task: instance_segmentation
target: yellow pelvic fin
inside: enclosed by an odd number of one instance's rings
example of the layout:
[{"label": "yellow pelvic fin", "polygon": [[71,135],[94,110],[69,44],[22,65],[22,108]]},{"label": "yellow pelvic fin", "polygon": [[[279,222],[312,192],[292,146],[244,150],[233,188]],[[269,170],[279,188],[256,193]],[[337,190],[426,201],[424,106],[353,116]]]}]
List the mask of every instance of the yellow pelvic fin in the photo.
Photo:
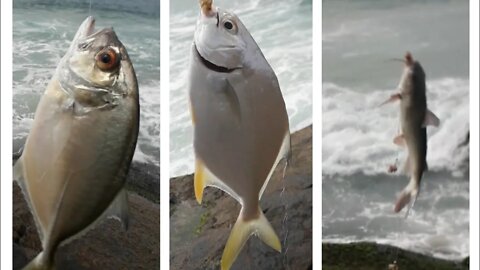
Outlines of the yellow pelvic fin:
[{"label": "yellow pelvic fin", "polygon": [[195,196],[198,203],[200,204],[202,203],[203,195],[203,191],[206,185],[206,178],[205,169],[203,163],[198,159],[196,159],[195,167],[194,182]]},{"label": "yellow pelvic fin", "polygon": [[226,270],[230,269],[250,235],[255,234],[266,244],[281,253],[281,244],[279,239],[274,230],[264,215],[260,208],[258,208],[259,213],[258,218],[246,221],[244,220],[241,212],[231,232],[223,253],[221,263],[221,269]]}]

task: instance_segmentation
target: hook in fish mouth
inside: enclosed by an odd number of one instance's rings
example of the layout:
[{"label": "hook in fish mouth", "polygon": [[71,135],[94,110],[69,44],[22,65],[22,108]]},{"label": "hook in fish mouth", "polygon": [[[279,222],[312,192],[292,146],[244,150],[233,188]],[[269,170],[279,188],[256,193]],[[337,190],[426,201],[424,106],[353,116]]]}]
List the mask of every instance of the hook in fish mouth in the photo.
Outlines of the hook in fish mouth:
[{"label": "hook in fish mouth", "polygon": [[398,61],[404,63],[405,65],[410,66],[415,62],[410,52],[408,51],[407,51],[404,57],[404,59],[400,58],[391,58],[386,61]]},{"label": "hook in fish mouth", "polygon": [[199,52],[197,48],[196,44],[194,44],[196,54],[201,60],[204,66],[209,69],[216,72],[223,73],[230,73],[238,69],[240,68],[228,68],[220,66],[217,65],[209,61],[203,57],[202,56]]}]

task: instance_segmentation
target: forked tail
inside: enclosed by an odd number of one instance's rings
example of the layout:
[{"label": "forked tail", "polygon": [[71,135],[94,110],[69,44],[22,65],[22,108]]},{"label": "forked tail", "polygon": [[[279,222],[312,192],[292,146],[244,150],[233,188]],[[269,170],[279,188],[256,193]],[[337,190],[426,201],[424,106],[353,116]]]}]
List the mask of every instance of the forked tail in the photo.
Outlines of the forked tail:
[{"label": "forked tail", "polygon": [[53,260],[44,252],[41,252],[28,264],[22,269],[25,270],[53,270],[54,268]]},{"label": "forked tail", "polygon": [[413,177],[410,180],[410,181],[406,187],[403,190],[400,195],[395,204],[394,211],[396,213],[400,212],[407,204],[409,204],[413,197],[415,201],[417,197],[419,192],[419,188],[417,182]]},{"label": "forked tail", "polygon": [[258,217],[250,220],[244,220],[243,214],[243,207],[231,232],[223,253],[221,263],[221,270],[228,270],[230,268],[248,239],[252,234],[256,235],[266,244],[281,253],[281,244],[279,238],[259,207],[258,212]]}]

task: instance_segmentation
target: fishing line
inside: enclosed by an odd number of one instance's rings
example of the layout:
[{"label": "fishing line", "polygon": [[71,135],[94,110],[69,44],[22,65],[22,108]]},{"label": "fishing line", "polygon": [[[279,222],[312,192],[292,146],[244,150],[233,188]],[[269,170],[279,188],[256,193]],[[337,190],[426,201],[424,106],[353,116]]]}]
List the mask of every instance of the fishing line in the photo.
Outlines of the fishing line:
[{"label": "fishing line", "polygon": [[405,63],[405,60],[400,58],[390,58],[386,60],[385,61],[385,62],[389,62],[393,61],[397,62],[401,62]]},{"label": "fishing line", "polygon": [[91,12],[92,0],[90,0],[89,3],[89,16],[91,16]]},{"label": "fishing line", "polygon": [[[399,247],[394,247],[395,249],[395,254],[394,259],[392,263],[388,265],[388,269],[391,270],[399,270],[399,268],[397,264],[398,258]],[[400,155],[400,150],[397,150],[397,154],[395,160],[394,165],[390,165],[389,170],[390,173],[393,173],[397,171],[398,160]],[[401,133],[400,120],[397,124],[397,134],[400,135],[401,135]],[[408,207],[405,215],[403,221],[407,221],[406,220],[409,214],[410,207]],[[390,59],[393,60],[399,60],[397,59]],[[397,235],[397,241],[399,237]],[[408,162],[408,161],[409,160],[405,161]]]},{"label": "fishing line", "polygon": [[[398,259],[399,247],[395,247],[395,258],[392,264],[389,264],[389,268],[387,269],[398,270],[399,270],[399,268],[397,264]],[[401,221],[405,223],[409,215],[410,211],[413,207],[415,203],[416,199],[416,197],[413,202],[410,206],[408,206],[405,214],[403,219]],[[399,238],[398,236],[397,239]]]}]

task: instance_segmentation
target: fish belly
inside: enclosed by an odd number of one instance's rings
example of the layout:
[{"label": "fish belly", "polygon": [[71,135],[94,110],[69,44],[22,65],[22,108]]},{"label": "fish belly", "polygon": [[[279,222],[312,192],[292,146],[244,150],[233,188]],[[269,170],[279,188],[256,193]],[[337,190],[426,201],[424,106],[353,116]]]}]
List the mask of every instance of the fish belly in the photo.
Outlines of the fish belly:
[{"label": "fish belly", "polygon": [[136,117],[124,103],[109,111],[91,112],[87,115],[77,116],[72,111],[58,104],[58,99],[46,94],[39,105],[32,129],[27,140],[24,152],[22,156],[23,168],[23,176],[30,204],[41,232],[45,237],[43,241],[44,246],[55,246],[83,230],[98,218],[113,200],[123,186],[129,162],[128,157],[133,151],[131,144]]}]

